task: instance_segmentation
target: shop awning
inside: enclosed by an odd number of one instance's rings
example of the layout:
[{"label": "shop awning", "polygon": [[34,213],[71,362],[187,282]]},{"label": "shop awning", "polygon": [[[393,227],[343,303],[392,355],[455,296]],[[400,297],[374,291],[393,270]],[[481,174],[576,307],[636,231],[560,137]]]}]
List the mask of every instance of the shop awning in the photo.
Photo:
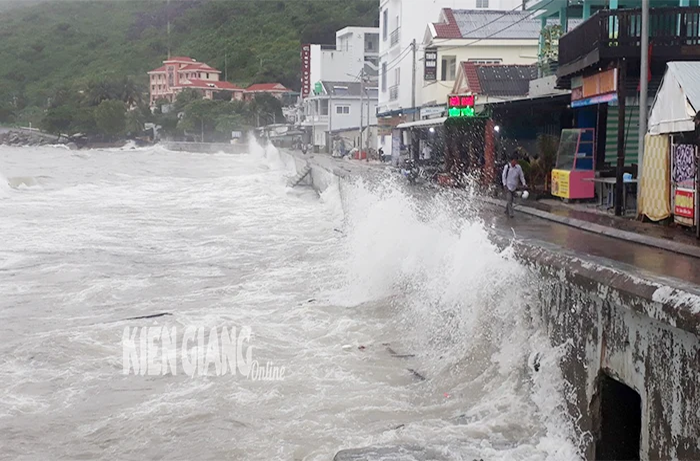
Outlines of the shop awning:
[{"label": "shop awning", "polygon": [[700,62],[669,62],[662,82],[651,109],[648,124],[648,133],[656,135],[691,131],[695,131],[695,117],[700,109],[700,89],[697,84],[700,80]]},{"label": "shop awning", "polygon": [[411,122],[407,122],[397,125],[397,129],[418,128],[425,128],[443,125],[447,118],[448,117],[442,117],[440,118],[430,119]]}]

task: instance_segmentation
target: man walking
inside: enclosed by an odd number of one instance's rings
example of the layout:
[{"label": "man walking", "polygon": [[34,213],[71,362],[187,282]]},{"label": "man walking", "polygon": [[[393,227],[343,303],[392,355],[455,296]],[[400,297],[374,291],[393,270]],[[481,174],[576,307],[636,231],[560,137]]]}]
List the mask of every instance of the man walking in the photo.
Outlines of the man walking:
[{"label": "man walking", "polygon": [[507,203],[505,212],[510,218],[514,217],[513,205],[515,192],[518,187],[518,181],[520,181],[523,187],[527,187],[525,180],[523,171],[521,167],[518,163],[518,156],[516,151],[511,155],[509,163],[505,165],[502,176],[502,182],[506,192],[506,199]]}]

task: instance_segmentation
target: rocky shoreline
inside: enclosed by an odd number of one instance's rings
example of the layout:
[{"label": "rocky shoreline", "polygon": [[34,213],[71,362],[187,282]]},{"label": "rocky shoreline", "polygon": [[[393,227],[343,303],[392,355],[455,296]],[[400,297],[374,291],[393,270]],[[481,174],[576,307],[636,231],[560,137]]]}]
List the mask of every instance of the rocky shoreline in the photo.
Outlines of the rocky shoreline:
[{"label": "rocky shoreline", "polygon": [[0,128],[0,145],[4,145],[18,147],[29,146],[64,145],[72,150],[90,148],[104,148],[121,147],[126,144],[125,140],[114,142],[96,142],[87,140],[82,137],[74,138],[63,136],[60,137],[42,132],[28,129],[6,129]]},{"label": "rocky shoreline", "polygon": [[58,136],[51,135],[37,131],[33,131],[22,129],[11,129],[4,132],[0,132],[0,145],[17,146],[38,146],[58,144],[64,144],[71,148],[77,148],[77,145],[68,138],[63,137],[59,139]]}]

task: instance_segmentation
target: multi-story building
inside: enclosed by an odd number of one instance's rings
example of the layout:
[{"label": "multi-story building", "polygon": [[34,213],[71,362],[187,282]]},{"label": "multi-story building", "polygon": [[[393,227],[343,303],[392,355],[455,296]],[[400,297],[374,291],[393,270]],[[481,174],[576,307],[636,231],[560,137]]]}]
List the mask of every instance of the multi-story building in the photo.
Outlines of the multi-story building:
[{"label": "multi-story building", "polygon": [[315,84],[321,81],[350,81],[359,79],[364,70],[365,77],[375,81],[378,73],[379,49],[379,29],[367,27],[346,27],[336,32],[336,41],[334,45],[311,44],[303,45],[302,50],[302,99],[310,95]]},{"label": "multi-story building", "polygon": [[426,25],[439,17],[442,8],[482,9],[487,10],[514,11],[522,8],[522,0],[381,0],[380,7],[379,65],[380,81],[378,116],[380,120],[379,146],[390,153],[391,135],[391,128],[406,120],[413,119],[422,103],[420,89],[423,85],[422,59],[421,45],[425,37]]},{"label": "multi-story building", "polygon": [[377,126],[376,111],[378,99],[378,89],[376,85],[368,82],[365,87],[359,82],[339,82],[321,81],[316,84],[313,93],[303,100],[304,119],[302,126],[311,132],[311,144],[318,150],[327,150],[331,144],[330,139],[332,134],[344,133],[343,138],[350,142],[348,147],[355,147],[359,145],[360,127],[362,127],[363,148],[375,146],[374,134]]},{"label": "multi-story building", "polygon": [[[429,60],[422,59],[420,69],[423,79],[423,84],[420,88],[422,106],[445,106],[448,94],[452,93],[459,69],[472,69],[468,66],[462,66],[462,63],[515,65],[529,65],[537,63],[540,31],[540,20],[531,17],[530,13],[522,11],[453,10],[447,7],[441,11],[439,21],[428,25],[423,43],[425,51],[420,55],[432,55],[434,67],[427,67]],[[501,70],[511,68],[495,67]]]},{"label": "multi-story building", "polygon": [[[378,66],[379,56],[379,29],[368,27],[346,27],[336,32],[336,45],[307,44],[302,46],[302,88],[299,109],[299,120],[308,133],[309,142],[317,149],[330,149],[329,134],[350,130],[358,136],[345,136],[346,140],[352,139],[351,145],[359,144],[359,127],[363,127],[363,146],[367,145],[366,139],[370,138],[370,147],[375,147]],[[367,113],[369,103],[369,120]],[[360,80],[365,82],[364,88]]]},{"label": "multi-story building", "polygon": [[224,91],[231,100],[242,100],[245,90],[229,82],[220,80],[220,71],[204,63],[198,62],[194,59],[187,57],[173,57],[163,61],[163,66],[148,72],[149,78],[150,104],[152,108],[160,98],[174,103],[178,93],[186,89],[200,90],[204,99],[213,99],[215,93]]}]

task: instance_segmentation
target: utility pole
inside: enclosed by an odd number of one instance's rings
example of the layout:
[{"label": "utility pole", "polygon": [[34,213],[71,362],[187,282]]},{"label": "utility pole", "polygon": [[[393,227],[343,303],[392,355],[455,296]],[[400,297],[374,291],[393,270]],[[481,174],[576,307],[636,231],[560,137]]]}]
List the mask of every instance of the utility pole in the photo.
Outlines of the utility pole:
[{"label": "utility pole", "polygon": [[368,132],[366,138],[366,147],[367,145],[366,152],[368,153],[366,159],[367,163],[369,160],[370,138],[371,132],[370,114],[371,106],[371,99],[368,91],[367,88],[365,90],[367,94],[367,128]]},{"label": "utility pole", "polygon": [[645,137],[647,129],[648,90],[649,54],[649,0],[642,0],[641,49],[640,72],[640,87],[639,110],[639,137],[638,164],[637,177],[638,181],[637,192],[637,204],[639,204],[639,200],[641,193],[641,180],[643,169],[643,161],[645,145]]},{"label": "utility pole", "polygon": [[227,70],[227,53],[225,53],[225,67],[224,65],[225,71],[225,81],[228,81]]},{"label": "utility pole", "polygon": [[331,88],[329,92],[328,107],[329,119],[328,128],[329,134],[328,138],[329,146],[329,154],[333,155],[333,130],[332,130],[333,104],[332,96],[333,94],[334,88],[331,84]]},{"label": "utility pole", "polygon": [[364,80],[364,66],[360,73],[360,121],[359,132],[358,155],[358,160],[361,160],[362,149],[363,145],[363,110]]},{"label": "utility pole", "polygon": [[412,68],[412,103],[413,121],[417,120],[416,119],[415,111],[416,105],[416,67],[417,69],[416,56],[417,50],[416,43],[416,39],[413,39],[412,44],[412,55],[413,59]]},{"label": "utility pole", "polygon": [[626,69],[627,63],[624,59],[620,59],[618,63],[618,87],[617,91],[618,97],[618,121],[617,152],[617,162],[615,192],[615,216],[621,216],[624,197],[624,191],[623,174],[625,159],[625,103],[626,93],[625,89],[626,83]]},{"label": "utility pole", "polygon": [[201,142],[204,143],[204,134],[203,117],[201,120]]}]

